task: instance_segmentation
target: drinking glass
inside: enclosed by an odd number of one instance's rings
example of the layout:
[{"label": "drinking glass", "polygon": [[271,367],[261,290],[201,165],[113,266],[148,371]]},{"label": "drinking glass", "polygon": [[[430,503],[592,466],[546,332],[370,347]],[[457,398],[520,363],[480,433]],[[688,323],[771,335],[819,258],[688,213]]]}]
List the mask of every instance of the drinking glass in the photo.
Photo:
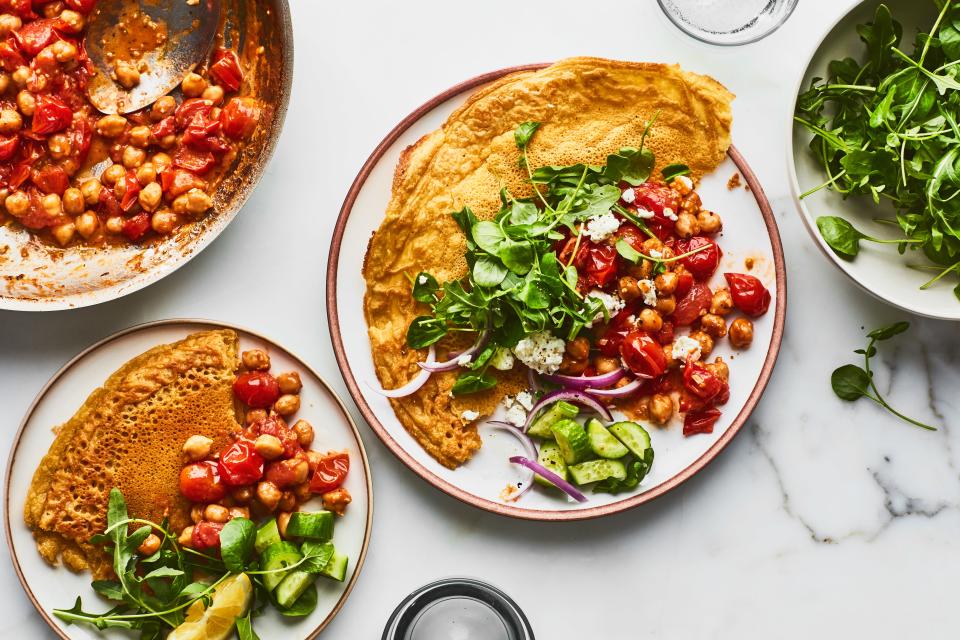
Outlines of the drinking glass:
[{"label": "drinking glass", "polygon": [[711,44],[722,45],[741,45],[756,41],[770,34],[786,21],[796,6],[798,0],[658,0],[660,7],[675,25],[690,36]]}]

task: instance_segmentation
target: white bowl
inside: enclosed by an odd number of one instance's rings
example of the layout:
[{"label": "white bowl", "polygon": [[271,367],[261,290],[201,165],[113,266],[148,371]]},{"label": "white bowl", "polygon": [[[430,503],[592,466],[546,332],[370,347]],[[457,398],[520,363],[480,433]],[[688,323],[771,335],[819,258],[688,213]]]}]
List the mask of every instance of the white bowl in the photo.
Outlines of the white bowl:
[{"label": "white bowl", "polygon": [[[941,319],[960,320],[960,302],[952,291],[957,283],[953,276],[946,277],[928,290],[918,289],[936,273],[912,268],[910,264],[930,264],[919,251],[909,251],[903,256],[899,255],[895,244],[862,243],[859,255],[851,262],[836,255],[824,241],[816,227],[815,218],[826,215],[839,216],[848,220],[861,231],[878,238],[902,238],[899,228],[874,222],[873,218],[892,212],[892,208],[879,207],[868,197],[843,199],[840,195],[825,188],[801,200],[799,195],[827,180],[820,164],[809,150],[810,135],[802,126],[794,124],[788,160],[792,188],[806,227],[823,252],[846,274],[865,290],[880,299],[912,313]],[[826,30],[824,36],[815,47],[797,87],[797,95],[807,89],[814,77],[825,77],[828,61],[850,56],[858,60],[863,60],[865,49],[855,30],[856,25],[871,21],[880,0],[868,0],[857,5]],[[903,25],[902,43],[912,43],[917,28],[928,31],[936,18],[934,2],[911,0],[885,0],[894,18]]]}]

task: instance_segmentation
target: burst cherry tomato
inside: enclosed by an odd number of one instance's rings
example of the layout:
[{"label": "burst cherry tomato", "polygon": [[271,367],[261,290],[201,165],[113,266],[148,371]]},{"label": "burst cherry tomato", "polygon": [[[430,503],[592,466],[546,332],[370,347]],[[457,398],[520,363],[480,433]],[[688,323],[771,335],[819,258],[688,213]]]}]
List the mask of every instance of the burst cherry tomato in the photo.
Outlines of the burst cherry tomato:
[{"label": "burst cherry tomato", "polygon": [[669,218],[665,212],[668,208],[673,214],[679,209],[680,201],[676,193],[667,186],[651,183],[645,183],[634,188],[635,197],[633,205],[634,209],[641,209],[652,212],[654,216],[645,220],[648,227],[660,240],[665,240],[672,236],[675,228],[675,220]]},{"label": "burst cherry tomato", "polygon": [[695,362],[688,362],[684,370],[684,388],[689,391],[705,403],[723,404],[729,396],[729,386],[726,382],[703,366]]},{"label": "burst cherry tomato", "polygon": [[210,120],[201,114],[196,114],[187,127],[181,140],[183,144],[198,150],[222,153],[229,149],[228,144],[219,134],[223,125],[217,120]]},{"label": "burst cherry tomato", "polygon": [[671,317],[675,325],[680,326],[687,326],[693,323],[704,311],[708,310],[712,301],[712,294],[709,287],[701,283],[694,283],[686,294],[677,302],[675,310]]},{"label": "burst cherry tomato", "polygon": [[681,299],[689,292],[694,282],[693,275],[685,269],[678,269],[676,271],[678,279],[676,288],[674,294],[676,299]]},{"label": "burst cherry tomato", "polygon": [[310,490],[314,493],[322,494],[341,486],[349,471],[349,454],[341,452],[324,456],[319,462],[310,481]]},{"label": "burst cherry tomato", "polygon": [[150,228],[150,217],[146,212],[142,212],[124,221],[122,228],[122,232],[130,241],[135,242],[141,240]]},{"label": "burst cherry tomato", "polygon": [[8,161],[14,156],[19,149],[20,145],[18,136],[15,135],[11,136],[0,136],[0,161]]},{"label": "burst cherry tomato", "polygon": [[57,165],[47,165],[36,171],[32,172],[31,177],[32,182],[44,193],[55,193],[61,196],[69,186],[69,177],[63,168]]},{"label": "burst cherry tomato", "polygon": [[735,306],[746,314],[755,317],[761,316],[768,310],[771,300],[771,294],[757,278],[751,275],[734,273],[725,273],[725,278],[729,286],[733,300]]},{"label": "burst cherry tomato", "polygon": [[618,357],[620,353],[620,346],[625,336],[635,329],[635,317],[640,305],[639,300],[630,303],[616,315],[612,318],[606,330],[597,342],[597,347],[605,357]]},{"label": "burst cherry tomato", "polygon": [[208,521],[201,521],[194,526],[191,538],[191,547],[197,550],[203,550],[216,548],[220,546],[220,533],[225,525],[221,523],[217,523]]},{"label": "burst cherry tomato", "polygon": [[677,242],[675,253],[679,256],[694,251],[698,251],[682,259],[681,262],[697,281],[707,281],[713,274],[719,265],[722,252],[717,243],[710,239],[702,236],[695,236],[687,240],[681,240]]},{"label": "burst cherry tomato", "polygon": [[123,211],[129,211],[138,200],[138,196],[141,190],[141,186],[134,170],[129,168],[123,179],[124,188],[124,192],[120,202],[120,206]]},{"label": "burst cherry tomato", "polygon": [[56,30],[62,23],[57,19],[47,18],[33,21],[24,25],[19,29],[13,32],[13,36],[20,50],[32,57],[36,55],[47,46],[59,38]]},{"label": "burst cherry tomato", "polygon": [[174,115],[177,126],[181,128],[186,128],[193,119],[195,115],[200,114],[207,117],[213,108],[213,101],[197,98],[190,98],[182,102],[177,108]]},{"label": "burst cherry tomato", "polygon": [[21,67],[26,65],[26,60],[20,52],[12,36],[0,43],[0,63],[4,70],[11,73]]},{"label": "burst cherry tomato", "polygon": [[683,436],[689,436],[702,433],[707,434],[712,433],[714,425],[722,415],[718,409],[713,408],[703,409],[705,410],[687,412],[684,417]]},{"label": "burst cherry tomato", "polygon": [[38,135],[45,135],[55,133],[68,127],[73,120],[73,112],[60,98],[44,95],[37,97],[37,102],[33,116],[31,132]]},{"label": "burst cherry tomato", "polygon": [[214,155],[209,151],[198,151],[184,146],[178,148],[174,156],[174,164],[179,167],[198,174],[202,174],[212,169],[216,162]]},{"label": "burst cherry tomato", "polygon": [[228,446],[221,454],[218,467],[220,476],[226,485],[239,486],[252,484],[260,480],[264,472],[264,460],[254,449],[253,445],[246,441],[240,440]]},{"label": "burst cherry tomato", "polygon": [[203,179],[188,171],[177,168],[168,167],[161,172],[160,179],[162,190],[167,197],[174,198],[194,188],[198,188],[202,190],[206,189],[206,183]]},{"label": "burst cherry tomato", "polygon": [[210,460],[206,460],[185,465],[180,473],[179,483],[180,493],[191,502],[200,503],[210,503],[219,501],[226,495],[226,489],[220,477],[217,462]]},{"label": "burst cherry tomato", "polygon": [[209,72],[218,85],[229,91],[237,91],[243,83],[243,72],[240,66],[238,56],[234,51],[222,48],[218,48],[214,53],[214,62],[210,67]]},{"label": "burst cherry tomato", "polygon": [[596,287],[603,288],[612,282],[617,276],[617,258],[618,254],[614,246],[591,244],[583,259],[583,263],[579,270],[580,276],[578,287],[586,290]]},{"label": "burst cherry tomato", "polygon": [[219,118],[223,128],[223,133],[232,139],[243,139],[249,137],[255,129],[260,117],[260,109],[256,101],[250,98],[235,98],[231,99],[221,111]]},{"label": "burst cherry tomato", "polygon": [[617,232],[617,236],[622,239],[633,248],[638,251],[642,251],[644,242],[648,239],[647,235],[634,225],[627,222],[622,223]]},{"label": "burst cherry tomato", "polygon": [[174,116],[167,116],[155,124],[151,128],[151,133],[156,139],[160,140],[172,134],[176,133],[176,120]]},{"label": "burst cherry tomato", "polygon": [[625,364],[636,376],[644,378],[653,378],[661,375],[666,371],[667,360],[661,345],[645,331],[635,330],[626,335],[620,346],[620,353]]},{"label": "burst cherry tomato", "polygon": [[243,373],[238,377],[233,386],[234,393],[246,405],[253,408],[268,408],[281,396],[277,380],[270,373],[259,371]]}]

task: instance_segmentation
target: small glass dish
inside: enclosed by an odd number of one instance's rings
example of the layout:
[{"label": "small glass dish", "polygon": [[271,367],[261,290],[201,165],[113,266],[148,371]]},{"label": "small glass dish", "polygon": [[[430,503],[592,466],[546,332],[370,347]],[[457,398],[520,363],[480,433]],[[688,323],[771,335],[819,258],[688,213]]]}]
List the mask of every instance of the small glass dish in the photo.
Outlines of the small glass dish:
[{"label": "small glass dish", "polygon": [[382,640],[535,640],[532,627],[520,608],[509,596],[492,585],[470,578],[447,578],[423,586],[406,597],[391,615],[384,630]]},{"label": "small glass dish", "polygon": [[658,0],[660,6],[669,19],[680,29],[692,37],[710,44],[725,46],[743,45],[762,39],[780,27],[792,13],[798,0]]}]

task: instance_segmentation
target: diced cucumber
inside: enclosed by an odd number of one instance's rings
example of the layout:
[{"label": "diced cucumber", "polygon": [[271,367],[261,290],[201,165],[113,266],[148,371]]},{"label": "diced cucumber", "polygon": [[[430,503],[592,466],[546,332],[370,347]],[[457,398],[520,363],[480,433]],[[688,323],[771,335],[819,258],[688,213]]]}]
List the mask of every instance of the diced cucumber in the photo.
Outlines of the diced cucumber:
[{"label": "diced cucumber", "polygon": [[562,419],[570,419],[576,417],[579,411],[575,405],[563,401],[559,401],[549,407],[533,422],[528,430],[528,435],[535,437],[552,440],[554,436],[551,430],[552,425]]},{"label": "diced cucumber", "polygon": [[263,574],[264,585],[268,590],[273,591],[291,571],[275,571],[299,562],[303,557],[298,548],[291,543],[281,541],[266,547],[261,556],[262,569],[271,572]]},{"label": "diced cucumber", "polygon": [[650,439],[648,432],[635,422],[625,421],[613,424],[609,427],[609,431],[629,449],[639,459],[651,464],[653,451]]},{"label": "diced cucumber", "polygon": [[612,459],[618,459],[628,454],[629,452],[628,448],[611,434],[602,424],[598,419],[591,419],[587,424],[587,431],[591,448],[596,455],[603,458]]},{"label": "diced cucumber", "polygon": [[[562,478],[567,480],[567,467],[563,459],[559,446],[554,442],[544,442],[540,447],[538,455],[538,463],[549,470],[552,471]],[[554,487],[553,483],[538,474],[534,476],[535,482],[548,487]]]},{"label": "diced cucumber", "polygon": [[568,467],[571,476],[576,484],[581,485],[613,478],[620,480],[625,479],[627,474],[626,467],[621,461],[617,460],[602,459],[588,461]]},{"label": "diced cucumber", "polygon": [[344,581],[348,564],[348,556],[339,553],[335,551],[332,557],[324,569],[319,573],[338,581]]},{"label": "diced cucumber", "polygon": [[286,533],[288,538],[300,538],[324,542],[331,540],[333,536],[334,520],[333,512],[323,510],[315,512],[294,512],[291,516],[287,526]]},{"label": "diced cucumber", "polygon": [[316,580],[317,574],[309,573],[305,571],[298,570],[294,570],[286,576],[276,589],[275,596],[278,604],[284,608],[290,608],[296,601]]},{"label": "diced cucumber", "polygon": [[257,530],[255,538],[255,549],[258,554],[262,554],[266,548],[274,544],[282,541],[279,531],[276,519],[272,518],[262,524]]},{"label": "diced cucumber", "polygon": [[563,419],[553,424],[551,428],[565,463],[569,465],[577,463],[589,457],[591,452],[589,439],[586,432],[580,424],[570,419]]}]

